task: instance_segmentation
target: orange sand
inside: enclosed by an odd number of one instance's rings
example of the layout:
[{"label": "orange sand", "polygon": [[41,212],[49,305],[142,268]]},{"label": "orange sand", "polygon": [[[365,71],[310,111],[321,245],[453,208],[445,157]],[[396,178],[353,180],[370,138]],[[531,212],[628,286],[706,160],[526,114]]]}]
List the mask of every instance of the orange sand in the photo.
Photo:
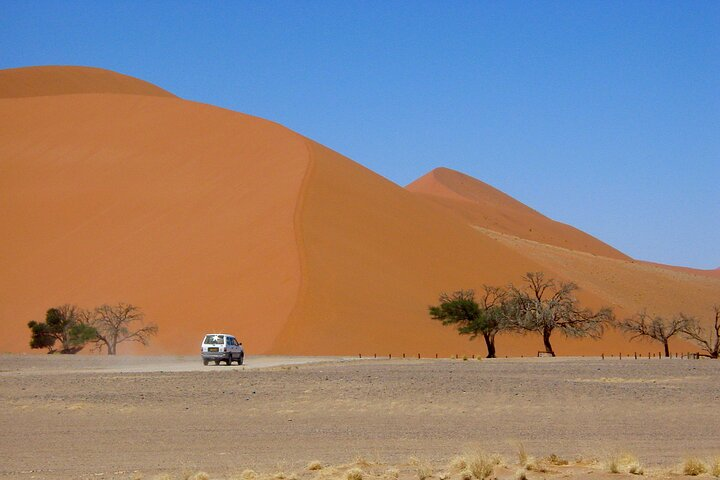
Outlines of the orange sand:
[{"label": "orange sand", "polygon": [[[27,320],[41,319],[47,307],[67,302],[87,307],[106,302],[126,301],[140,305],[161,330],[148,353],[194,353],[203,332],[226,330],[240,335],[250,353],[319,354],[459,354],[485,351],[481,341],[471,342],[427,317],[427,307],[441,291],[517,282],[525,271],[542,269],[552,276],[580,283],[580,298],[590,306],[611,305],[623,315],[644,307],[669,315],[680,310],[702,316],[720,299],[720,276],[695,274],[634,261],[604,243],[572,227],[555,222],[475,179],[441,168],[403,189],[339,154],[274,123],[226,110],[183,100],[145,82],[103,70],[71,67],[41,67],[0,72],[0,351],[27,351]],[[554,340],[560,354],[647,350],[611,332],[601,342]],[[538,337],[510,336],[498,340],[499,355],[535,354],[542,344]]]}]

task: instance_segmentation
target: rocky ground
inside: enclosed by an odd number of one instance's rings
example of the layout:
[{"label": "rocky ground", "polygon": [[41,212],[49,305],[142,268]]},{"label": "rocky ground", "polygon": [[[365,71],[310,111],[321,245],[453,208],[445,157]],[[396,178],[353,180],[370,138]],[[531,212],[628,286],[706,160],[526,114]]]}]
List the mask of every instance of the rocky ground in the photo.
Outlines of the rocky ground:
[{"label": "rocky ground", "polygon": [[[0,478],[152,478],[163,475],[184,479],[201,470],[213,478],[252,476],[343,479],[357,467],[365,478],[408,478],[461,479],[467,469],[449,466],[455,454],[498,454],[492,475],[512,479],[525,472],[527,478],[605,476],[614,458],[625,472],[634,461],[640,463],[646,476],[665,476],[682,471],[682,461],[696,455],[712,467],[711,459],[720,454],[720,362],[704,360],[548,358],[480,360],[361,360],[248,357],[246,366],[202,366],[198,357],[130,357],[1,355],[0,366]],[[520,469],[517,444],[522,443],[528,454],[530,469]],[[569,463],[563,466],[546,458],[553,454]],[[318,459],[322,468],[309,471],[307,464]]]}]

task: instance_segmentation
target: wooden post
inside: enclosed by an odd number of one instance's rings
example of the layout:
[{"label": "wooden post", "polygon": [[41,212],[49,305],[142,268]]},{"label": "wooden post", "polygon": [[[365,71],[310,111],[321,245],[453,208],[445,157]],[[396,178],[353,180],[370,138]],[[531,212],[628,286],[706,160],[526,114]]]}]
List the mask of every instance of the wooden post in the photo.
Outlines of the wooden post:
[{"label": "wooden post", "polygon": [[392,354],[389,354],[389,359],[393,358],[392,357]]},{"label": "wooden post", "polygon": [[619,355],[619,359],[622,360],[622,354],[620,351]]},{"label": "wooden post", "polygon": [[637,359],[638,357],[637,356],[637,352],[634,352],[634,358]]},{"label": "wooden post", "polygon": [[604,361],[604,353],[601,353],[601,357]]},{"label": "wooden post", "polygon": [[435,356],[436,360],[438,358],[438,354],[436,352]]},{"label": "wooden post", "polygon": [[377,358],[377,354],[375,352],[374,354],[374,358]]},{"label": "wooden post", "polygon": [[404,360],[406,357],[404,352],[402,355]]},{"label": "wooden post", "polygon": [[417,354],[417,355],[418,360],[419,359],[421,358],[420,353]]}]

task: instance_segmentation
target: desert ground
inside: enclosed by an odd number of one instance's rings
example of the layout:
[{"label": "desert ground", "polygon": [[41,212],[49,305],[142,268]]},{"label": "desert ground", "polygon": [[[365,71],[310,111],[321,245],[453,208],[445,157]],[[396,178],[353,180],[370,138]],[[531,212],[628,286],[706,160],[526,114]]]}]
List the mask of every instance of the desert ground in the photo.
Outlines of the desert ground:
[{"label": "desert ground", "polygon": [[[188,478],[200,471],[214,478],[254,478],[250,468],[262,478],[347,479],[347,469],[360,468],[364,478],[419,478],[423,472],[434,478],[462,479],[462,466],[452,457],[480,451],[498,455],[493,475],[499,478],[518,478],[518,442],[532,457],[526,478],[623,477],[608,473],[608,460],[634,454],[649,477],[680,476],[684,459],[693,456],[708,460],[720,455],[720,362],[708,360],[587,358],[463,359],[372,359],[272,357],[247,357],[247,366],[202,366],[199,357],[108,357],[88,355],[70,357],[8,354],[0,357],[0,478]],[[567,466],[541,460],[553,454],[570,462]],[[307,470],[311,461],[319,461],[320,470]]]}]

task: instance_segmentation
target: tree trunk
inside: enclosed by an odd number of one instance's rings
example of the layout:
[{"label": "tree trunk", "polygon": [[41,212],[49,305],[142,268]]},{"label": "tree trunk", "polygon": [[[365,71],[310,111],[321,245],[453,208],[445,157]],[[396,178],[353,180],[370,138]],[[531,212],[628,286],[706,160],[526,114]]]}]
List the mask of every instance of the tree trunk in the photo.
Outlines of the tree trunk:
[{"label": "tree trunk", "polygon": [[550,338],[552,331],[551,329],[545,328],[543,330],[543,340],[545,348],[547,353],[549,353],[554,357],[556,356],[553,350],[552,346],[550,342]]},{"label": "tree trunk", "polygon": [[483,335],[485,340],[488,353],[486,358],[496,358],[496,352],[494,342],[495,337],[492,335],[484,333]]},{"label": "tree trunk", "polygon": [[669,343],[668,340],[664,340],[664,353],[665,357],[670,357],[669,347]]},{"label": "tree trunk", "polygon": [[109,342],[107,345],[108,351],[108,355],[116,355],[116,344]]}]

